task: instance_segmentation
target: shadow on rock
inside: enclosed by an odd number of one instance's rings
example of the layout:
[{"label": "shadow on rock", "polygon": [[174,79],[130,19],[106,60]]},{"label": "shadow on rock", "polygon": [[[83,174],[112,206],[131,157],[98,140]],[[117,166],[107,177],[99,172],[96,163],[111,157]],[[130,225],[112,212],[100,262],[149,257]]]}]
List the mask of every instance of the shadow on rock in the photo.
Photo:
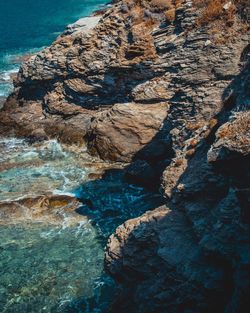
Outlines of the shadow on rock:
[{"label": "shadow on rock", "polygon": [[158,192],[154,192],[133,184],[126,182],[124,178],[124,170],[108,170],[101,179],[90,181],[84,184],[74,191],[77,198],[84,204],[76,211],[81,214],[86,215],[91,219],[94,225],[99,227],[101,233],[105,238],[113,232],[115,228],[126,220],[139,215],[162,204],[164,200]]}]

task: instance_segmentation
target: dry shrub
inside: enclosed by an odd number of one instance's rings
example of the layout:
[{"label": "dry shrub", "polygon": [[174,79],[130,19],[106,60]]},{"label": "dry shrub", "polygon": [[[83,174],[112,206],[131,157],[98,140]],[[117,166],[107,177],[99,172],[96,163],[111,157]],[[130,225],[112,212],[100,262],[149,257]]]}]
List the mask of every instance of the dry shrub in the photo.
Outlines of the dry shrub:
[{"label": "dry shrub", "polygon": [[250,111],[245,111],[247,112],[243,112],[236,114],[236,119],[229,123],[224,124],[221,128],[220,127],[217,134],[218,138],[225,138],[228,140],[232,140],[237,139],[238,143],[241,144],[248,145],[250,148]]},{"label": "dry shrub", "polygon": [[152,17],[147,17],[146,19],[145,17],[145,21],[144,23],[145,27],[152,29],[157,23],[157,21]]},{"label": "dry shrub", "polygon": [[186,157],[188,158],[192,157],[195,153],[196,150],[193,148],[194,149],[190,149],[186,151]]},{"label": "dry shrub", "polygon": [[216,118],[212,118],[209,122],[209,128],[211,129],[217,125],[218,123],[218,119]]},{"label": "dry shrub", "polygon": [[[249,29],[249,24],[250,2],[249,0],[193,0],[194,9],[195,7],[201,12],[197,20],[197,27],[205,26],[209,26],[211,34],[215,42],[219,44],[223,44],[236,38],[239,33],[246,33]],[[237,26],[233,28],[233,27],[237,21]]]},{"label": "dry shrub", "polygon": [[138,5],[137,5],[131,9],[130,16],[131,16],[133,25],[137,25],[141,23],[144,19],[144,8]]},{"label": "dry shrub", "polygon": [[181,167],[179,166],[183,165],[184,162],[183,159],[179,159],[181,158],[177,159],[176,158],[174,165],[176,167]]},{"label": "dry shrub", "polygon": [[194,148],[195,147],[197,146],[198,142],[199,141],[195,138],[192,138],[190,141],[189,146]]},{"label": "dry shrub", "polygon": [[195,4],[202,8],[202,12],[200,17],[198,19],[198,25],[203,26],[209,24],[210,24],[215,21],[220,20],[224,21],[225,23],[229,25],[233,24],[234,18],[235,18],[236,8],[234,4],[233,3],[229,4],[229,5],[228,9],[224,9],[224,7],[228,2],[225,0],[207,0],[203,1],[199,0],[195,0]]},{"label": "dry shrub", "polygon": [[[166,21],[171,23],[175,20],[176,10],[179,6],[180,7],[184,0],[123,0],[123,2],[126,6],[132,19],[133,24],[140,24],[144,20],[150,25],[154,25],[161,20],[162,22],[165,18]],[[149,16],[152,15],[152,17]]]},{"label": "dry shrub", "polygon": [[158,10],[162,12],[166,10],[172,9],[173,8],[173,4],[171,0],[151,0],[150,5],[153,8],[158,11]]},{"label": "dry shrub", "polygon": [[224,23],[228,26],[232,26],[236,18],[238,18],[244,22],[248,22],[249,18],[250,6],[250,0],[231,0],[233,1],[227,0],[194,0],[193,5],[202,11],[200,16],[198,19],[198,25],[204,26],[205,25],[210,24],[214,22],[219,20]]},{"label": "dry shrub", "polygon": [[186,128],[193,131],[198,129],[204,126],[205,125],[204,122],[200,122],[196,121],[198,122],[191,122],[187,123],[186,127],[188,127]]},{"label": "dry shrub", "polygon": [[151,0],[150,5],[151,10],[152,10],[155,12],[162,13],[163,11],[167,22],[172,23],[175,19],[176,13],[176,9],[182,5],[183,0]]},{"label": "dry shrub", "polygon": [[166,11],[165,10],[165,15],[167,22],[171,23],[174,22],[176,14],[176,10],[177,9],[173,8],[171,9],[170,9]]}]

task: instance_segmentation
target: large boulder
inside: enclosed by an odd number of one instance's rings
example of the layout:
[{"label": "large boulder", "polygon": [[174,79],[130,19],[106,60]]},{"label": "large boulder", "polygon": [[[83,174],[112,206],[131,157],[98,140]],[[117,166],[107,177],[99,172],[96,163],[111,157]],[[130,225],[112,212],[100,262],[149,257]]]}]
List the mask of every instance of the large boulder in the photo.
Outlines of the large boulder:
[{"label": "large boulder", "polygon": [[[93,154],[97,155],[106,160],[128,162],[132,160],[141,149],[152,141],[157,140],[156,136],[160,131],[168,112],[168,105],[164,103],[143,105],[144,104],[127,103],[114,105],[112,108],[100,113],[100,114],[92,123],[88,133],[87,140],[89,149]],[[154,149],[157,149],[157,142],[152,150],[147,152],[154,154]],[[159,144],[160,140],[158,140],[159,148],[161,144]]]}]

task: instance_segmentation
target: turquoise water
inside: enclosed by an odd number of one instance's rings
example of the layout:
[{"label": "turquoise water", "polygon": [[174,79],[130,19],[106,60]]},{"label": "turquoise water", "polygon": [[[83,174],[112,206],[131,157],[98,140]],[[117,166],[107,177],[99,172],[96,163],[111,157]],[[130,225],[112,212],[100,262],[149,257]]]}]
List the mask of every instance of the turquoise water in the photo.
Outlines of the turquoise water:
[{"label": "turquoise water", "polygon": [[20,63],[17,57],[24,54],[31,53],[51,44],[51,43],[64,29],[66,25],[74,22],[81,17],[86,16],[103,5],[107,1],[103,0],[17,0],[0,0],[0,97],[5,96],[11,91],[12,87],[10,81],[10,74],[17,72]]},{"label": "turquoise water", "polygon": [[[7,313],[106,313],[115,296],[115,284],[109,276],[103,271],[104,249],[108,237],[115,229],[119,225],[128,219],[139,215],[162,204],[162,200],[160,196],[124,181],[122,169],[106,170],[106,174],[99,179],[93,179],[93,174],[98,174],[109,165],[89,158],[84,150],[80,151],[61,145],[55,140],[32,144],[20,139],[0,139],[0,207],[0,259],[0,313]],[[51,210],[42,212],[40,219],[32,219],[30,214],[36,210],[17,204],[19,214],[17,216],[11,208],[3,210],[3,206],[6,202],[46,195],[55,194],[76,196],[81,203],[72,214],[66,212],[60,207],[55,216],[64,217],[55,224],[48,214]]]},{"label": "turquoise water", "polygon": [[[68,227],[63,229],[59,227],[45,226],[33,223],[32,225],[1,226],[0,231],[1,237],[0,250],[0,273],[1,277],[0,288],[0,311],[5,313],[52,312],[66,312],[71,307],[75,307],[79,298],[88,299],[94,297],[99,284],[101,284],[103,257],[103,249],[96,230],[89,224],[76,227]],[[75,312],[92,312],[82,305],[81,308],[75,310]]]}]

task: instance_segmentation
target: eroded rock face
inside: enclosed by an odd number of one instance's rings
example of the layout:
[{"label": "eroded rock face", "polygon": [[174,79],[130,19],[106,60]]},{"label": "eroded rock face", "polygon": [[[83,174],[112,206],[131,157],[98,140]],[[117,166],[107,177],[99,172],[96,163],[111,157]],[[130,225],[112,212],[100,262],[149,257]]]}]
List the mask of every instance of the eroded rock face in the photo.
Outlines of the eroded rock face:
[{"label": "eroded rock face", "polygon": [[220,127],[216,134],[216,141],[212,146],[208,153],[208,162],[215,162],[220,160],[225,161],[228,159],[240,158],[245,156],[247,157],[250,153],[250,111],[242,111],[244,112],[235,113],[235,116],[230,119],[232,120],[224,124]]},{"label": "eroded rock face", "polygon": [[[192,157],[186,161],[185,169],[179,177],[178,182],[173,190],[168,204],[170,208],[163,207],[147,213],[136,219],[128,221],[118,228],[109,240],[106,253],[106,268],[122,285],[124,289],[114,306],[114,312],[206,312],[247,313],[249,306],[249,290],[250,273],[249,268],[250,216],[249,212],[250,204],[250,186],[249,115],[247,111],[235,114],[217,130],[212,142],[210,138],[200,143]],[[124,301],[131,296],[131,302]],[[172,176],[180,173],[172,171]],[[178,163],[175,168],[182,167]]]},{"label": "eroded rock face", "polygon": [[[202,72],[198,68],[207,58],[192,63],[201,79],[200,84],[196,84],[193,76],[186,95],[193,94],[194,98],[188,101],[184,93],[180,93],[179,104],[183,105],[181,111],[177,101],[176,106],[170,105],[167,121],[162,129],[164,134],[170,136],[174,153],[170,163],[165,168],[162,179],[162,189],[167,197],[168,207],[163,207],[147,213],[136,219],[128,221],[118,228],[110,238],[107,247],[105,264],[108,272],[120,282],[122,291],[113,308],[113,312],[193,312],[201,313],[206,312],[247,313],[249,309],[249,287],[250,275],[249,266],[250,262],[249,255],[250,230],[249,225],[250,189],[249,96],[249,60],[245,57],[241,70],[234,78],[229,72],[239,66],[232,60],[231,66],[224,63],[212,71],[219,81],[210,85],[212,65]],[[200,102],[193,93],[203,86],[207,92],[212,92]],[[181,82],[182,89],[187,82],[186,65],[182,76],[176,76],[176,81]],[[190,113],[187,103],[192,102],[195,113]],[[221,51],[222,55],[228,55],[224,47]],[[211,118],[206,118],[203,114],[206,110]],[[141,166],[147,165],[139,163],[132,174]],[[214,98],[214,104],[206,102]],[[188,43],[183,52],[187,53]],[[224,90],[219,92],[218,85]],[[173,92],[173,85],[169,90]],[[212,61],[214,56],[210,56]]]},{"label": "eroded rock face", "polygon": [[[164,123],[162,129],[171,137],[176,156],[185,148],[186,141],[199,134],[204,135],[204,128],[209,128],[210,122],[222,109],[222,100],[232,102],[231,93],[237,83],[236,77],[240,72],[246,56],[242,54],[248,43],[248,32],[240,33],[236,41],[219,44],[214,43],[206,27],[196,27],[196,20],[199,12],[190,1],[184,1],[174,9],[173,19],[166,19],[168,6],[162,8],[148,1],[135,2],[125,1],[118,1],[101,15],[81,20],[70,26],[53,44],[24,63],[15,82],[15,92],[8,100],[0,116],[0,133],[6,135],[30,136],[37,137],[57,137],[62,141],[83,144],[87,139],[92,152],[101,152],[101,157],[110,160],[128,161],[152,139],[155,131],[159,132],[159,117]],[[111,115],[126,121],[128,109],[121,109],[121,104],[136,106],[136,114],[130,114],[130,124],[137,124],[138,118],[143,117],[145,109],[151,110],[152,122],[147,126],[148,136],[135,146],[134,139],[130,148],[121,146],[115,150],[116,143],[124,141],[123,126],[116,123],[116,133],[110,139],[108,133],[102,133],[112,129],[106,125],[113,122],[106,117],[103,124],[99,119],[99,111],[105,110],[104,116]],[[169,107],[167,119],[164,112],[160,117],[158,109],[154,120],[155,105],[163,102]],[[239,34],[240,28],[236,19],[233,31]],[[136,132],[146,131],[138,125]],[[110,144],[103,144],[105,135]],[[93,136],[84,136],[92,132]],[[127,133],[131,138],[135,136]]]},{"label": "eroded rock face", "polygon": [[127,287],[127,294],[123,297],[132,298],[129,302],[121,297],[114,308],[114,312],[120,311],[139,312],[179,312],[182,307],[184,312],[209,312],[213,311],[218,312],[221,308],[220,293],[216,293],[226,280],[226,271],[213,263],[209,264],[202,254],[202,250],[198,245],[190,224],[185,215],[181,212],[169,209],[165,207],[161,207],[151,212],[147,212],[139,218],[128,221],[117,229],[115,234],[110,237],[107,248],[106,257],[106,267],[115,277]]}]

